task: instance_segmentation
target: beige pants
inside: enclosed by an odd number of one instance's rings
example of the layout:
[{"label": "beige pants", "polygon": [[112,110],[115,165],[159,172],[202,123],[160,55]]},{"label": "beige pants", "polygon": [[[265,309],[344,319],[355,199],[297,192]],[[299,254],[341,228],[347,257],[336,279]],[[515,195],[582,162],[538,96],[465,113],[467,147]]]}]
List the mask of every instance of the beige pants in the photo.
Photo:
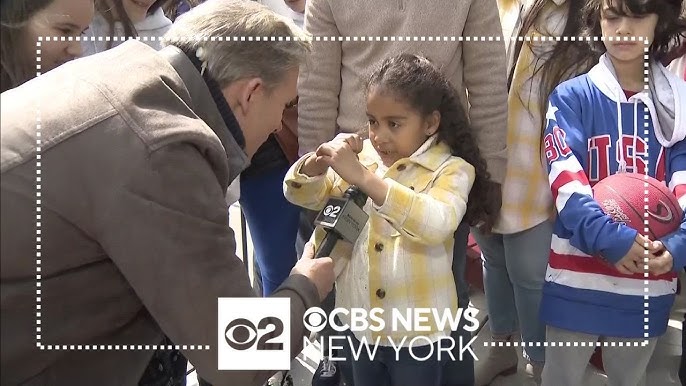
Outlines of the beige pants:
[{"label": "beige pants", "polygon": [[[650,338],[647,345],[634,346],[634,342],[642,342],[646,339],[638,339],[603,337],[565,330],[548,326],[546,330],[546,342],[596,342],[600,337],[602,342],[622,342],[623,346],[602,346],[603,363],[608,379],[607,386],[644,386],[646,369],[652,355],[655,349],[658,338]],[[547,345],[545,353],[545,365],[542,376],[542,386],[584,386],[584,377],[588,363],[596,347],[587,345],[583,347],[554,347]],[[627,348],[627,342],[630,342],[631,346]]]}]

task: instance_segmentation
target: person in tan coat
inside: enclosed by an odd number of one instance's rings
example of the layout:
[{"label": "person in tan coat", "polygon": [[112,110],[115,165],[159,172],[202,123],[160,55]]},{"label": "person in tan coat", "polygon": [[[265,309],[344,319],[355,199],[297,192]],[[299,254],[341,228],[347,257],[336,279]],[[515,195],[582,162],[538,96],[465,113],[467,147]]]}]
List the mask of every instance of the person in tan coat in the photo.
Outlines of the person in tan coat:
[{"label": "person in tan coat", "polygon": [[[486,160],[498,201],[506,167],[507,92],[505,48],[496,0],[442,0],[410,1],[406,0],[364,1],[308,0],[306,5],[305,28],[308,33],[325,39],[313,40],[313,52],[303,68],[298,83],[299,105],[298,135],[301,155],[316,150],[319,145],[334,138],[337,133],[355,133],[367,123],[363,80],[371,73],[373,66],[388,57],[404,52],[422,55],[435,63],[458,91],[460,99],[468,115],[482,155]],[[456,232],[453,255],[453,270],[459,298],[459,308],[469,305],[468,286],[465,278],[466,250],[469,227],[463,223]],[[468,354],[462,362],[447,362],[443,385],[473,385],[473,364]],[[300,239],[305,241],[310,231],[302,220]],[[343,42],[329,40],[339,36],[358,38]],[[466,343],[471,339],[464,331],[455,331],[454,338],[461,334]],[[443,36],[454,37],[455,41],[443,41]],[[399,41],[398,37],[409,37],[410,41]],[[373,41],[361,41],[362,37],[371,37]],[[464,43],[459,41],[458,37],[465,37]]]},{"label": "person in tan coat", "polygon": [[[1,275],[1,384],[46,385],[137,385],[156,345],[167,335],[197,369],[200,376],[216,385],[261,385],[274,371],[218,371],[218,297],[253,297],[244,265],[236,256],[234,233],[228,223],[225,193],[230,182],[247,166],[249,157],[280,123],[284,106],[295,97],[298,68],[311,48],[304,35],[293,23],[252,2],[215,0],[194,8],[169,31],[166,47],[158,51],[134,40],[102,53],[73,61],[1,94]],[[302,349],[304,312],[324,299],[334,283],[331,258],[314,259],[311,247],[273,296],[290,299],[291,359]],[[288,36],[298,38],[290,41],[254,42],[203,40],[195,36]],[[113,345],[104,351],[99,345]]]}]

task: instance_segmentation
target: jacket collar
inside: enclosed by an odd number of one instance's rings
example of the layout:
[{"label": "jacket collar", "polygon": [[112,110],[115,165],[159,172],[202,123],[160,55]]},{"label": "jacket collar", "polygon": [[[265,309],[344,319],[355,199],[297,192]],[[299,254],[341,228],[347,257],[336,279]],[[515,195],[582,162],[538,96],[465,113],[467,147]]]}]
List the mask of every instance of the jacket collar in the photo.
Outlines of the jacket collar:
[{"label": "jacket collar", "polygon": [[174,46],[168,46],[159,51],[170,63],[178,73],[188,91],[193,112],[211,128],[217,136],[225,150],[229,166],[229,181],[233,181],[249,164],[249,159],[239,144],[243,142],[242,131],[227,105],[225,110],[216,102],[211,89],[201,75],[189,57],[180,49]]},{"label": "jacket collar", "polygon": [[[426,140],[424,144],[411,156],[396,161],[394,165],[405,162],[413,163],[421,166],[432,172],[436,171],[438,168],[452,156],[449,146],[443,142],[438,142],[435,134]],[[379,166],[383,166],[381,159],[369,140],[365,140],[363,150],[360,155],[360,161],[362,165],[374,172]]]}]

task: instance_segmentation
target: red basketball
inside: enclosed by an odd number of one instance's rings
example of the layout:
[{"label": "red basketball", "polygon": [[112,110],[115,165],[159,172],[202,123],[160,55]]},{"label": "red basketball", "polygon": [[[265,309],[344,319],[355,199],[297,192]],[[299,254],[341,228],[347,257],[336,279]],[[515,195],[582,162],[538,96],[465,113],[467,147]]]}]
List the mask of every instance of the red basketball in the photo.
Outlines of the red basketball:
[{"label": "red basketball", "polygon": [[600,205],[604,212],[612,217],[615,221],[623,223],[632,228],[638,230],[640,234],[645,234],[645,220],[648,220],[648,235],[651,240],[656,240],[676,231],[679,227],[682,220],[683,214],[677,199],[669,190],[665,184],[649,176],[635,173],[618,173],[602,180],[593,187],[594,198]]}]

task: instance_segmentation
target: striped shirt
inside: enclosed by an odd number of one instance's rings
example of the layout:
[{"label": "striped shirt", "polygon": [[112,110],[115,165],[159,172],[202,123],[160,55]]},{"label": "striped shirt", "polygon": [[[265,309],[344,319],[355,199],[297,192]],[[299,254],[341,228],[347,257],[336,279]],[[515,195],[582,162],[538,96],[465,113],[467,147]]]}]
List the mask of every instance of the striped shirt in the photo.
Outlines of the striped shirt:
[{"label": "striped shirt", "polygon": [[[441,328],[431,322],[430,331],[393,331],[391,317],[394,309],[406,314],[407,309],[426,308],[457,310],[457,296],[452,271],[453,234],[465,214],[467,198],[474,180],[474,168],[462,159],[451,155],[449,147],[443,143],[436,143],[433,136],[410,157],[401,159],[386,169],[368,140],[359,156],[361,165],[383,177],[389,188],[384,204],[378,207],[369,199],[364,208],[370,217],[355,245],[340,241],[332,251],[337,277],[336,307],[346,308],[383,309],[384,328],[379,331],[353,331],[358,339],[366,338],[368,342],[380,339],[380,345],[390,345],[386,337],[391,337],[398,342],[404,337],[408,337],[402,346],[407,346],[412,337],[423,336],[434,342],[450,334],[449,326]],[[309,153],[293,165],[285,177],[284,192],[287,199],[295,204],[314,210],[321,210],[330,196],[342,196],[349,185],[331,169],[323,176],[309,177],[299,172]],[[317,228],[313,237],[316,247],[320,244],[325,233],[321,228]],[[343,323],[350,324],[349,315],[340,315]]]}]

